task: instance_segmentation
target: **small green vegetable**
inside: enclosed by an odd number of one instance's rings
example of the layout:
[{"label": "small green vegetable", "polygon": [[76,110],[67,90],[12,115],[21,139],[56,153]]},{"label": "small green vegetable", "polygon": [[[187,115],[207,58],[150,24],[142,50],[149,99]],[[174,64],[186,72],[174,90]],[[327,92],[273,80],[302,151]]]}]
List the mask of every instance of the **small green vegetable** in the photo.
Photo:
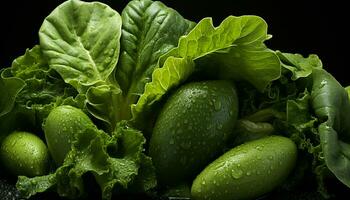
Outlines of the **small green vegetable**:
[{"label": "small green vegetable", "polygon": [[62,164],[67,154],[71,149],[71,142],[74,138],[74,134],[83,130],[90,126],[94,126],[93,122],[90,119],[84,112],[79,109],[72,106],[67,105],[63,105],[56,108],[51,111],[47,118],[43,127],[45,134],[45,136],[49,151],[54,160],[58,165]]},{"label": "small green vegetable", "polygon": [[191,190],[192,197],[197,200],[204,199],[236,200],[245,199],[254,199],[273,190],[285,180],[295,165],[297,156],[297,149],[295,144],[288,138],[280,136],[271,136],[256,140],[246,143],[234,148],[223,155],[206,167],[197,177],[194,181]]},{"label": "small green vegetable", "polygon": [[236,91],[232,82],[221,80],[219,81],[207,81],[190,83],[185,85],[176,91],[168,100],[161,111],[156,122],[150,144],[150,153],[157,171],[160,181],[169,185],[174,184],[180,181],[193,178],[199,171],[219,154],[233,129],[237,117],[238,109],[238,101]]},{"label": "small green vegetable", "polygon": [[2,143],[1,147],[0,152],[1,163],[12,173],[16,175],[23,175],[31,177],[45,174],[48,170],[49,158],[49,154],[46,146],[44,142],[40,138],[35,135],[31,133],[25,132],[18,132],[16,131],[7,136]]}]

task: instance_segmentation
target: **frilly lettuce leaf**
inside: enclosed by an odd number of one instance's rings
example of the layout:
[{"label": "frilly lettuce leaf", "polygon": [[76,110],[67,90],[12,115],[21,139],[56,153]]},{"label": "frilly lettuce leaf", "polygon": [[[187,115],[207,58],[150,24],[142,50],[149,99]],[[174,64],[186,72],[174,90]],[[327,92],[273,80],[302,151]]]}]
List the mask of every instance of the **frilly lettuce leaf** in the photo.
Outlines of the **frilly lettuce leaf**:
[{"label": "frilly lettuce leaf", "polygon": [[[9,113],[0,118],[0,129],[3,134],[6,134],[12,131],[20,129],[39,133],[42,122],[53,108],[59,105],[65,104],[69,104],[80,108],[84,108],[84,95],[78,95],[75,89],[63,81],[57,72],[49,68],[49,67],[41,52],[41,47],[37,45],[30,49],[26,50],[25,54],[19,57],[14,60],[11,67],[4,69],[1,75],[1,83],[4,79],[6,83],[12,83],[4,88],[5,94],[0,99],[5,98],[8,92],[14,92],[13,89],[17,88],[15,99],[7,99],[7,104],[12,103],[12,107]],[[21,121],[20,125],[17,121]]]},{"label": "frilly lettuce leaf", "polygon": [[180,38],[178,46],[162,56],[152,76],[152,81],[146,84],[144,93],[141,96],[136,104],[132,106],[132,112],[134,120],[137,124],[138,118],[143,119],[138,115],[144,115],[151,108],[153,104],[161,99],[167,92],[185,81],[194,71],[208,71],[217,78],[231,78],[237,80],[246,80],[252,84],[260,90],[264,90],[270,82],[280,77],[281,71],[280,62],[275,53],[267,48],[263,42],[269,38],[267,31],[267,26],[264,20],[256,16],[242,16],[240,17],[230,16],[223,21],[218,27],[214,27],[211,18],[205,18],[198,23],[189,34]]},{"label": "frilly lettuce leaf", "polygon": [[291,78],[292,80],[296,80],[300,78],[307,77],[310,75],[315,68],[322,69],[323,66],[321,61],[316,54],[312,54],[305,58],[300,54],[283,53],[279,51],[277,51],[277,55],[278,55],[282,63],[282,66],[292,72],[292,76]]},{"label": "frilly lettuce leaf", "polygon": [[25,86],[25,82],[22,80],[18,78],[14,77],[7,77],[6,73],[9,70],[5,69],[4,70],[0,70],[0,89],[1,93],[0,98],[0,143],[5,136],[17,126],[16,119],[16,115],[18,115],[13,112],[15,106],[15,102],[17,97],[20,92]]},{"label": "frilly lettuce leaf", "polygon": [[16,98],[18,94],[25,86],[25,82],[19,78],[15,77],[7,76],[6,74],[8,70],[0,70],[0,89],[1,93],[0,102],[0,118],[5,115],[11,111],[15,103]]},{"label": "frilly lettuce leaf", "polygon": [[[119,192],[127,189],[127,187],[133,184],[139,174],[141,161],[150,160],[144,153],[144,147],[145,139],[140,131],[128,127],[127,123],[122,120],[111,136],[100,130],[95,127],[89,127],[75,134],[72,149],[68,154],[64,161],[63,165],[58,168],[54,173],[44,176],[39,176],[31,178],[20,176],[17,183],[17,187],[24,197],[29,197],[55,187],[59,195],[73,199],[87,195],[86,188],[82,177],[90,172],[95,177],[96,183],[100,186],[102,193],[102,199],[111,199],[114,192]],[[143,170],[153,172],[152,165],[143,164]],[[155,187],[155,184],[147,184],[143,189],[147,190]],[[155,177],[151,177],[146,183],[156,183]]]},{"label": "frilly lettuce leaf", "polygon": [[129,112],[122,110],[130,107],[126,105],[123,105],[122,92],[119,88],[111,84],[105,84],[97,86],[93,86],[89,88],[86,94],[86,107],[90,114],[96,118],[106,123],[106,130],[110,132],[115,129],[116,123],[122,119],[124,112]]},{"label": "frilly lettuce leaf", "polygon": [[290,137],[298,144],[299,149],[312,155],[312,160],[309,162],[319,184],[318,191],[325,197],[330,197],[324,181],[329,175],[329,170],[343,183],[349,187],[350,183],[350,126],[348,122],[348,113],[350,113],[350,105],[348,93],[337,81],[332,75],[322,68],[322,63],[315,54],[305,58],[298,54],[290,54],[278,52],[283,66],[290,71],[292,80],[297,82],[301,91],[297,97],[287,101],[287,123],[291,126],[289,130]]}]

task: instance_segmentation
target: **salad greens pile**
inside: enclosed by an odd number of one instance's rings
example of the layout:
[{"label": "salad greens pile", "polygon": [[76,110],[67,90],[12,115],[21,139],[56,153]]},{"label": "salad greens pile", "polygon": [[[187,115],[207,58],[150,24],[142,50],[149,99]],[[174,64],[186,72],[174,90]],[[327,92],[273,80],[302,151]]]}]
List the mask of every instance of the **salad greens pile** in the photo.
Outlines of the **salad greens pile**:
[{"label": "salad greens pile", "polygon": [[173,90],[188,82],[195,80],[222,79],[235,81],[240,105],[238,119],[235,126],[238,133],[236,144],[265,135],[276,134],[288,137],[296,143],[299,153],[296,169],[293,173],[301,180],[311,171],[318,185],[318,191],[325,197],[329,196],[326,180],[334,177],[350,188],[350,125],[349,121],[350,105],[348,93],[323,67],[320,59],[315,54],[307,57],[297,54],[285,53],[269,49],[264,42],[272,37],[267,32],[267,23],[259,16],[229,16],[215,27],[211,18],[205,18],[197,23],[185,19],[176,11],[158,1],[144,0],[131,0],[120,14],[103,3],[68,0],[56,8],[44,21],[39,31],[39,43],[14,60],[11,67],[0,69],[0,142],[14,130],[29,131],[44,139],[42,126],[52,110],[63,105],[68,105],[81,109],[96,125],[76,133],[71,148],[61,166],[52,163],[50,171],[46,175],[31,177],[19,176],[16,186],[25,198],[40,193],[54,190],[61,196],[74,199],[88,194],[86,187],[87,178],[92,178],[100,188],[103,199],[111,199],[113,194],[153,192],[159,187],[154,167],[148,153],[148,143],[157,115],[164,101]]}]

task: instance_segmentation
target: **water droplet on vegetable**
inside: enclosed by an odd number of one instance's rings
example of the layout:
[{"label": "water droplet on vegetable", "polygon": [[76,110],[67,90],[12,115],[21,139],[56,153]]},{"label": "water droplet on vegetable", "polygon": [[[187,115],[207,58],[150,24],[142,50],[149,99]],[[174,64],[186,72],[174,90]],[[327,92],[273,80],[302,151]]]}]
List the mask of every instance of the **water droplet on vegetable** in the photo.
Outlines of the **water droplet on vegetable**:
[{"label": "water droplet on vegetable", "polygon": [[222,105],[221,106],[221,101],[217,100],[219,101],[214,101],[214,108],[217,112],[218,111],[220,110]]},{"label": "water droplet on vegetable", "polygon": [[174,143],[174,139],[170,139],[169,144],[173,145]]},{"label": "water droplet on vegetable", "polygon": [[218,124],[217,129],[220,130],[224,127],[223,126],[222,124]]},{"label": "water droplet on vegetable", "polygon": [[263,147],[262,149],[262,146],[256,146],[256,148],[257,150],[262,151]]},{"label": "water droplet on vegetable", "polygon": [[189,149],[191,146],[191,141],[187,141],[187,142],[183,144],[183,148],[185,149]]},{"label": "water droplet on vegetable", "polygon": [[231,174],[233,178],[238,179],[242,177],[243,173],[243,171],[239,169],[233,169],[232,171],[231,169]]}]

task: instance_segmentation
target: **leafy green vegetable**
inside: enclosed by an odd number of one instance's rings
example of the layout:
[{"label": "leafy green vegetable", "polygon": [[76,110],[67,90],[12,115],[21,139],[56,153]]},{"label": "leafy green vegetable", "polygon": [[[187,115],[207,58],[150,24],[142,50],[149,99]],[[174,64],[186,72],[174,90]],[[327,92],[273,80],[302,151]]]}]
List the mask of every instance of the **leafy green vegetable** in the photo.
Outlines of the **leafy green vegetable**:
[{"label": "leafy green vegetable", "polygon": [[346,121],[348,117],[346,113],[350,112],[350,106],[348,94],[344,88],[327,72],[322,67],[321,61],[317,57],[312,55],[308,58],[304,58],[299,55],[285,54],[279,54],[285,62],[289,63],[292,67],[285,65],[287,69],[290,69],[293,74],[292,79],[297,80],[298,78],[304,90],[297,99],[289,100],[287,104],[287,122],[297,130],[291,130],[291,137],[299,144],[299,148],[305,150],[313,156],[312,164],[312,168],[318,179],[319,183],[319,190],[324,196],[328,196],[324,180],[328,175],[328,169],[342,182],[349,187],[349,170],[350,165],[349,158],[349,141],[350,131],[348,123]]},{"label": "leafy green vegetable", "polygon": [[135,103],[138,97],[143,93],[145,84],[150,81],[152,73],[160,56],[166,53],[177,45],[179,37],[188,33],[193,28],[194,23],[183,18],[179,13],[172,9],[167,7],[162,3],[158,1],[142,0],[138,0],[136,1],[131,1],[124,9],[122,13],[122,18],[123,24],[122,28],[121,47],[120,61],[117,66],[115,76],[120,86],[124,93],[125,100],[131,103]]},{"label": "leafy green vegetable", "polygon": [[287,69],[291,71],[293,75],[291,78],[292,80],[296,80],[303,77],[307,77],[312,73],[315,68],[321,69],[322,67],[322,63],[318,56],[313,54],[308,57],[309,58],[304,58],[302,55],[298,54],[283,53],[279,51],[277,51],[277,53],[282,62],[282,66]]},{"label": "leafy green vegetable", "polygon": [[[125,189],[130,185],[132,180],[137,176],[140,163],[143,157],[143,146],[145,140],[141,133],[135,129],[129,128],[125,122],[121,122],[118,129],[110,136],[104,132],[94,127],[87,126],[86,129],[75,132],[72,149],[65,158],[63,165],[58,168],[55,173],[44,176],[39,176],[32,178],[20,177],[17,183],[17,187],[24,196],[29,197],[39,192],[43,192],[50,188],[55,186],[59,195],[74,198],[86,195],[84,188],[83,175],[91,172],[102,189],[102,199],[110,199],[115,185]],[[113,154],[109,154],[108,149],[110,148],[114,149]]]},{"label": "leafy green vegetable", "polygon": [[328,168],[332,171],[339,180],[350,188],[350,125],[348,122],[348,113],[350,113],[350,104],[347,92],[344,89],[329,73],[324,70],[314,70],[313,75],[313,83],[311,96],[312,102],[312,107],[316,115],[320,121],[318,128],[319,135],[324,158]]},{"label": "leafy green vegetable", "polygon": [[[104,199],[110,199],[113,194],[143,193],[150,190],[157,196],[162,192],[157,185],[155,170],[151,159],[146,153],[149,145],[145,139],[150,137],[156,119],[167,97],[183,84],[191,81],[214,80],[229,80],[235,82],[239,101],[239,113],[232,143],[222,147],[222,152],[236,145],[272,134],[282,135],[291,138],[297,145],[299,152],[298,166],[283,187],[292,190],[305,179],[313,177],[312,184],[318,185],[318,191],[325,197],[330,197],[327,182],[330,177],[350,187],[350,126],[347,122],[350,111],[349,86],[345,89],[323,68],[319,58],[312,54],[308,57],[269,49],[264,42],[272,37],[267,32],[267,23],[259,16],[229,16],[215,28],[211,18],[204,18],[196,24],[184,18],[176,11],[157,1],[145,0],[131,0],[120,14],[103,3],[69,0],[57,7],[44,21],[39,31],[40,43],[14,60],[11,67],[0,70],[0,141],[13,131],[25,131],[34,132],[43,139],[43,124],[51,111],[59,106],[69,105],[79,109],[89,117],[94,124],[76,130],[69,146],[69,151],[60,166],[53,167],[49,174],[32,178],[19,177],[17,186],[26,197],[50,190],[56,190],[59,195],[70,198],[83,197],[89,194],[88,190],[91,185],[99,185]],[[203,108],[199,114],[206,112]]]},{"label": "leafy green vegetable", "polygon": [[[132,113],[137,122],[140,113],[147,113],[155,102],[159,101],[169,90],[184,82],[194,71],[208,71],[216,77],[220,79],[231,78],[234,80],[246,80],[261,90],[264,90],[269,83],[279,77],[281,72],[279,59],[274,52],[268,49],[263,43],[269,37],[267,34],[267,25],[262,19],[256,16],[246,16],[238,17],[230,16],[223,21],[217,28],[213,26],[211,18],[205,18],[198,23],[189,34],[180,38],[178,46],[162,56],[152,76],[152,82],[146,84],[144,92],[136,104],[132,108]],[[234,57],[239,57],[239,60]]]},{"label": "leafy green vegetable", "polygon": [[11,111],[14,105],[16,98],[16,97],[21,90],[22,90],[25,85],[24,81],[18,78],[14,77],[7,77],[6,74],[7,70],[5,68],[4,70],[0,70],[0,90],[2,93],[0,99],[0,118],[5,115]]},{"label": "leafy green vegetable", "polygon": [[112,72],[118,60],[120,45],[119,41],[121,34],[121,18],[118,13],[106,5],[98,2],[88,3],[76,0],[71,0],[65,2],[56,8],[44,21],[39,31],[40,43],[44,56],[46,57],[50,68],[55,69],[62,77],[65,81],[73,86],[79,91],[84,90],[84,86],[89,86],[97,83],[106,81],[109,76]]}]

